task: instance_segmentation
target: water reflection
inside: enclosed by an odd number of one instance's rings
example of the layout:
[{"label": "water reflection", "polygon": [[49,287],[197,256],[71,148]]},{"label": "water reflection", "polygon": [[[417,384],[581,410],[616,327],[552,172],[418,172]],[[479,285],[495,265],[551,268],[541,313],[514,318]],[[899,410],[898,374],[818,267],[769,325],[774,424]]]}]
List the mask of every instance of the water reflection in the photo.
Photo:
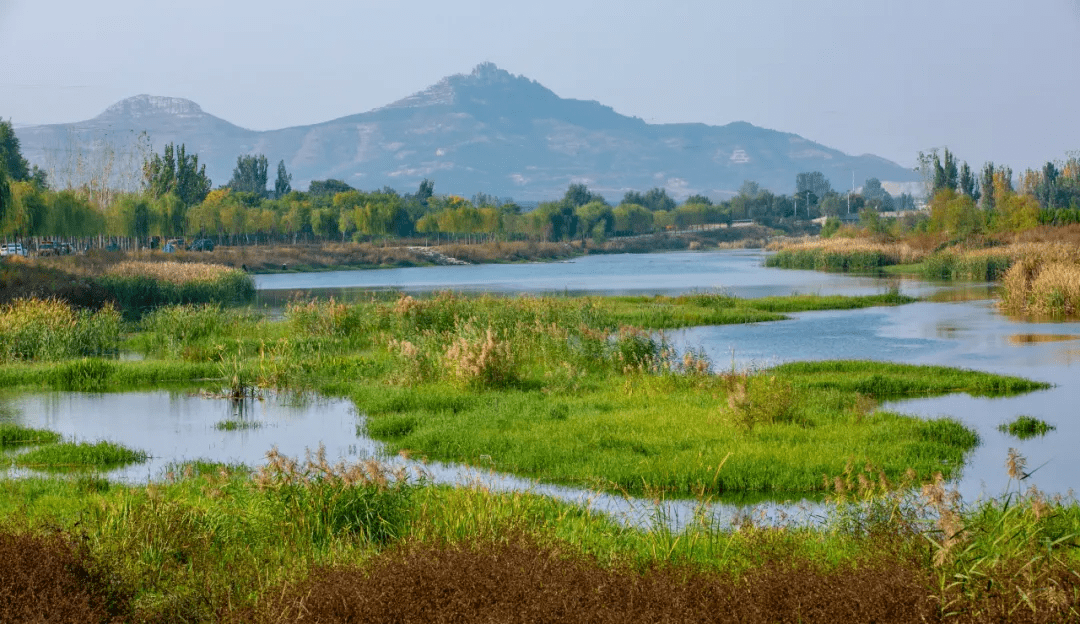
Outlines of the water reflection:
[{"label": "water reflection", "polygon": [[759,250],[727,250],[706,252],[678,252],[645,254],[590,255],[563,262],[456,266],[416,267],[396,269],[343,271],[255,276],[259,306],[280,307],[297,293],[336,297],[340,300],[365,299],[374,291],[394,290],[414,294],[450,289],[468,292],[503,293],[598,294],[653,294],[676,295],[696,290],[720,289],[739,297],[757,297],[803,293],[860,295],[880,293],[892,287],[914,296],[927,296],[942,290],[958,290],[955,285],[932,284],[908,278],[892,277],[884,278],[765,268],[763,264],[766,253]]},{"label": "water reflection", "polygon": [[[331,463],[377,458],[392,466],[421,471],[434,483],[468,486],[479,485],[496,492],[532,492],[603,512],[631,525],[648,526],[658,518],[678,529],[701,517],[696,501],[678,500],[660,502],[536,482],[489,469],[475,468],[453,463],[419,462],[399,456],[386,456],[383,444],[363,435],[363,418],[349,401],[304,395],[287,395],[237,401],[191,392],[152,391],[110,394],[94,394],[59,392],[23,395],[7,400],[7,412],[12,421],[25,426],[53,429],[69,439],[92,441],[108,439],[149,452],[150,461],[109,471],[107,477],[132,484],[163,479],[176,462],[200,460],[256,466],[263,463],[265,452],[275,445],[282,454],[299,459],[324,444],[327,458]],[[737,521],[745,511],[738,505],[711,505],[703,512],[710,521],[725,524]],[[224,430],[216,425],[239,418],[259,423],[259,427]],[[7,477],[34,473],[9,467]],[[762,510],[777,510],[779,505],[761,505]]]}]

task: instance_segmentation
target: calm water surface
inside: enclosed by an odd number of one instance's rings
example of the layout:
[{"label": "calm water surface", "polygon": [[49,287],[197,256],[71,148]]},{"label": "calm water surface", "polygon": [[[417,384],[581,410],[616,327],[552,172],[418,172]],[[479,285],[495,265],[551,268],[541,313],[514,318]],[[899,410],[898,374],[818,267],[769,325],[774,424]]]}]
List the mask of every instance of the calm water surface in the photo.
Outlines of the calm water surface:
[{"label": "calm water surface", "polygon": [[[1001,493],[1007,485],[1004,463],[1008,448],[1018,448],[1035,470],[1030,482],[1051,493],[1067,494],[1080,483],[1080,454],[1074,450],[1080,433],[1076,407],[1080,405],[1080,323],[1023,323],[1000,316],[988,300],[954,303],[920,303],[895,308],[801,313],[787,321],[735,326],[697,327],[667,334],[674,345],[704,348],[718,368],[761,366],[796,360],[852,358],[955,366],[1028,377],[1057,384],[1050,390],[1012,398],[982,399],[960,395],[887,404],[888,409],[931,417],[950,415],[978,430],[983,442],[971,455],[957,484],[967,500]],[[381,456],[381,445],[362,435],[362,417],[348,401],[280,399],[250,402],[241,409],[226,400],[159,391],[105,395],[54,393],[10,397],[0,417],[32,426],[47,427],[81,440],[111,439],[152,453],[152,461],[109,474],[129,482],[161,477],[170,462],[200,458],[256,465],[273,444],[292,457],[325,443],[329,458],[349,459]],[[722,289],[743,297],[805,293],[867,294],[896,285],[908,294],[933,295],[956,286],[763,268],[760,251],[731,251],[583,257],[567,263],[444,267],[257,276],[262,303],[275,306],[296,290],[344,297],[381,288],[420,293],[446,289],[506,293],[680,294],[695,290]],[[451,483],[481,482],[495,490],[529,490],[600,509],[638,523],[656,515],[652,502],[612,497],[585,490],[536,483],[506,475],[450,464],[434,464],[424,467],[435,481]],[[1023,413],[1042,418],[1058,428],[1043,438],[1021,441],[996,431],[997,426]],[[692,503],[666,502],[666,513],[676,527],[691,518]],[[259,428],[220,432],[214,424],[227,419],[248,419],[262,424]],[[740,512],[737,507],[718,505],[713,512],[721,522]],[[963,287],[987,294],[987,286]]]},{"label": "calm water surface", "polygon": [[914,280],[885,279],[766,268],[762,266],[766,254],[758,249],[706,252],[679,252],[648,254],[593,255],[554,263],[499,264],[263,275],[255,275],[260,301],[271,305],[286,299],[297,291],[336,296],[344,299],[374,290],[398,290],[411,293],[451,290],[498,293],[639,294],[680,294],[692,291],[720,289],[740,297],[757,297],[806,293],[858,295],[879,293],[895,284],[908,294],[923,295],[936,291],[942,287]]}]

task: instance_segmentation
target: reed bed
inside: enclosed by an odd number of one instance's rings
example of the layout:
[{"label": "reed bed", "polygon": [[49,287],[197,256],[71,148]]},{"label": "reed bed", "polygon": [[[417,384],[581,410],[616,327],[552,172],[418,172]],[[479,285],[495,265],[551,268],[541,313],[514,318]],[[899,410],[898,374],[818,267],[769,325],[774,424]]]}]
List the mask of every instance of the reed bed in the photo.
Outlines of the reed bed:
[{"label": "reed bed", "polygon": [[926,244],[933,241],[915,239],[905,242],[883,243],[857,238],[806,239],[798,241],[783,241],[769,245],[776,253],[766,259],[766,265],[784,268],[855,272],[876,272],[884,267],[898,265],[913,265],[910,270],[932,280],[993,281],[1001,280],[1015,263],[1022,261],[1045,263],[1054,262],[1073,264],[1080,263],[1080,247],[1069,240],[1045,236],[1034,240],[1030,237],[1004,244],[985,241],[983,246],[972,246],[966,243],[951,245],[942,242],[935,247]]},{"label": "reed bed", "polygon": [[1080,261],[1068,262],[1038,257],[1026,257],[1011,268],[1002,280],[1001,307],[1008,313],[1057,318],[1076,317],[1080,314]]},{"label": "reed bed", "polygon": [[795,269],[808,269],[826,271],[857,272],[872,272],[886,266],[919,262],[926,256],[923,252],[905,243],[882,243],[852,238],[807,239],[801,242],[776,245],[777,252],[766,259],[766,266]]},{"label": "reed bed", "polygon": [[116,355],[121,325],[120,314],[110,304],[95,312],[87,310],[77,311],[66,303],[55,299],[32,299],[19,299],[0,306],[0,359],[7,361],[54,361],[70,358]]},{"label": "reed bed", "polygon": [[110,266],[99,280],[129,316],[136,317],[162,305],[213,303],[224,305],[234,305],[249,302],[254,298],[255,290],[254,283],[250,276],[243,271],[220,265],[198,263],[125,261]]}]

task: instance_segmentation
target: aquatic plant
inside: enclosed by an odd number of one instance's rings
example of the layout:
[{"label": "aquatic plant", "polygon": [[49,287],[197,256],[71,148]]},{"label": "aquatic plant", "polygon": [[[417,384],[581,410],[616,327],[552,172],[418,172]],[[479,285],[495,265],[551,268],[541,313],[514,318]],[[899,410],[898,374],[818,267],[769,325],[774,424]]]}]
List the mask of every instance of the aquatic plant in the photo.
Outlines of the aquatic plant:
[{"label": "aquatic plant", "polygon": [[1018,438],[1022,440],[1045,435],[1047,433],[1057,428],[1042,420],[1029,415],[1021,415],[1012,421],[998,425],[998,430]]},{"label": "aquatic plant", "polygon": [[16,465],[28,468],[55,470],[89,468],[106,469],[146,461],[150,456],[143,451],[129,449],[121,445],[106,440],[95,443],[79,442],[65,442],[43,446],[15,456]]},{"label": "aquatic plant", "polygon": [[77,311],[66,303],[53,299],[32,299],[18,299],[8,304],[0,305],[0,358],[7,361],[26,360],[56,361],[66,358],[111,355],[116,354],[121,322],[120,316],[110,304],[97,311]]},{"label": "aquatic plant", "polygon": [[0,423],[0,448],[7,448],[27,445],[52,444],[61,441],[61,435],[49,430],[32,428],[10,423]]}]

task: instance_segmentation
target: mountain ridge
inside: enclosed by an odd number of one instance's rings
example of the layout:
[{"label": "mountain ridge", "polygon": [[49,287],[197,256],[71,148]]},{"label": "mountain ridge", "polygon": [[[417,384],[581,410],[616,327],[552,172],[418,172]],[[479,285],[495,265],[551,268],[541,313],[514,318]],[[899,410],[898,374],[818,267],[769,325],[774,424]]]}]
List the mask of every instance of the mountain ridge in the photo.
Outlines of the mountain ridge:
[{"label": "mountain ridge", "polygon": [[549,199],[561,195],[569,183],[582,182],[613,200],[626,191],[662,187],[678,197],[699,193],[719,198],[733,194],[746,179],[777,192],[791,192],[797,172],[819,170],[843,189],[853,169],[860,181],[870,177],[899,183],[916,181],[912,171],[876,155],[851,156],[795,134],[763,128],[741,120],[718,126],[700,123],[650,124],[639,118],[623,115],[598,101],[563,98],[536,81],[483,62],[467,74],[450,75],[422,90],[378,108],[314,124],[262,131],[248,130],[206,112],[196,103],[188,99],[142,94],[121,100],[90,120],[75,123],[19,127],[17,131],[28,161],[50,170],[49,154],[71,149],[73,141],[81,149],[97,149],[115,137],[129,137],[146,131],[158,151],[166,142],[186,143],[188,153],[197,153],[215,184],[227,183],[238,155],[261,153],[274,163],[284,160],[297,188],[306,188],[311,180],[338,178],[357,188],[393,187],[405,192],[414,189],[425,177],[435,181],[437,191],[468,195],[479,192],[525,200]]}]

